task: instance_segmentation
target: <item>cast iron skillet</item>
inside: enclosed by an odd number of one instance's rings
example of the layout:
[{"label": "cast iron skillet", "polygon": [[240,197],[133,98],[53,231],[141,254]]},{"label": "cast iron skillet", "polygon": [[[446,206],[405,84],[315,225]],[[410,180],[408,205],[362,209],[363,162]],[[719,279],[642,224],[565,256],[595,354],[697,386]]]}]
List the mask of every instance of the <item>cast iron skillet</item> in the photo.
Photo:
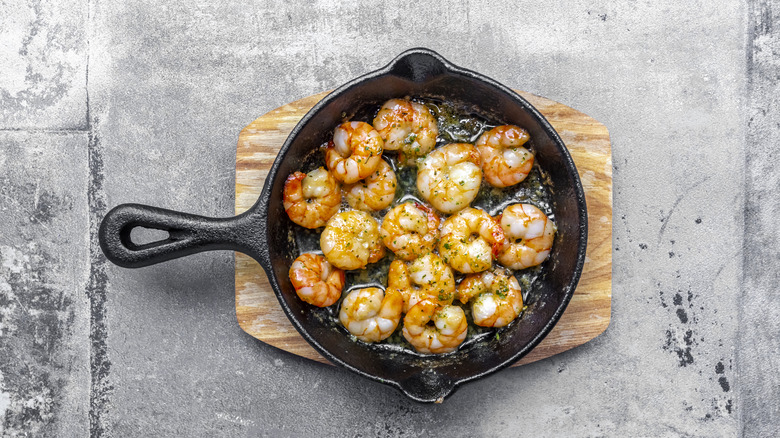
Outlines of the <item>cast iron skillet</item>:
[{"label": "cast iron skillet", "polygon": [[[395,387],[413,399],[422,402],[440,401],[463,383],[477,379],[511,365],[530,351],[549,333],[564,311],[573,294],[584,263],[587,234],[587,216],[584,192],[572,159],[560,138],[543,116],[524,99],[508,88],[482,75],[453,65],[434,52],[426,49],[412,49],[401,54],[385,67],[349,82],[327,96],[306,114],[293,130],[282,147],[268,175],[260,197],[252,208],[240,215],[228,218],[211,218],[135,204],[123,204],[110,211],[101,224],[99,235],[101,247],[108,259],[119,266],[137,268],[207,250],[231,250],[243,252],[257,260],[267,274],[280,304],[293,325],[318,352],[332,362],[364,376]],[[309,305],[298,299],[288,277],[288,269],[298,252],[295,239],[291,239],[294,225],[286,216],[281,200],[285,179],[290,173],[303,168],[307,155],[331,136],[334,128],[348,115],[370,108],[377,108],[387,99],[404,96],[439,98],[459,104],[488,119],[523,126],[530,132],[537,154],[537,163],[548,172],[553,186],[553,209],[558,228],[551,256],[544,268],[545,272],[526,301],[529,307],[522,317],[496,336],[485,337],[448,355],[425,355],[377,348],[351,339],[343,329],[317,318]],[[137,246],[130,239],[131,230],[138,226],[169,231],[168,239]]]}]

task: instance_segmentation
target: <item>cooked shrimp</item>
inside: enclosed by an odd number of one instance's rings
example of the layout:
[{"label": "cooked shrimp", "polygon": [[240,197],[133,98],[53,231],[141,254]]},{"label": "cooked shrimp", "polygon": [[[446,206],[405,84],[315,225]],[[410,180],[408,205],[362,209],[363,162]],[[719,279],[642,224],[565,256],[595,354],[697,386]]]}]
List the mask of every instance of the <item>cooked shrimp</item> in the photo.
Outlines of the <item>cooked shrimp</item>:
[{"label": "cooked shrimp", "polygon": [[380,235],[385,246],[395,253],[397,258],[409,261],[433,251],[439,237],[439,217],[432,209],[419,203],[408,202],[399,205],[390,210],[383,218],[380,231]]},{"label": "cooked shrimp", "polygon": [[511,269],[518,270],[538,265],[545,261],[549,255],[553,242],[557,226],[538,208],[530,204],[514,204],[505,208],[499,220],[506,237],[504,246],[497,257],[501,264]]},{"label": "cooked shrimp", "polygon": [[385,160],[381,160],[376,170],[364,180],[344,187],[348,203],[353,208],[371,212],[383,210],[391,204],[395,196],[397,184],[397,180],[396,175],[391,166]]},{"label": "cooked shrimp", "polygon": [[383,147],[383,142],[378,132],[370,125],[364,122],[346,122],[337,127],[334,132],[333,139],[326,148],[326,162],[327,166],[338,180],[348,184],[354,183],[372,174],[380,164]]},{"label": "cooked shrimp", "polygon": [[479,153],[473,145],[462,143],[449,144],[430,153],[423,162],[418,171],[416,183],[421,195],[437,209],[442,212],[450,214],[468,207],[477,195],[479,190],[482,178]]},{"label": "cooked shrimp", "polygon": [[356,210],[336,213],[327,223],[320,237],[320,246],[325,256],[329,262],[340,269],[351,270],[365,267],[369,263],[373,263],[385,256],[385,249],[379,236],[378,224],[371,216],[364,212]]},{"label": "cooked shrimp", "polygon": [[410,309],[404,318],[403,334],[406,339],[418,352],[439,354],[454,351],[465,340],[467,333],[467,321],[464,311],[459,307],[454,305],[438,306],[433,302],[428,300],[423,300]]},{"label": "cooked shrimp", "polygon": [[533,167],[534,155],[523,146],[530,138],[526,130],[513,125],[503,125],[494,128],[480,136],[476,143],[481,159],[481,166],[488,183],[496,187],[507,187],[517,184],[525,179]]},{"label": "cooked shrimp", "polygon": [[400,161],[410,163],[418,157],[424,156],[434,148],[438,132],[437,122],[427,107],[421,104],[402,99],[392,99],[384,103],[373,121],[373,126],[379,133],[384,141],[384,148],[388,150],[400,150]]},{"label": "cooked shrimp", "polygon": [[441,230],[441,239],[439,245],[439,252],[444,260],[457,270],[463,273],[473,273],[483,271],[491,267],[494,255],[502,248],[504,240],[504,234],[498,223],[485,211],[474,208],[467,208],[448,218],[444,223]]},{"label": "cooked shrimp", "polygon": [[341,201],[341,193],[339,185],[330,172],[321,167],[309,173],[295,172],[288,177],[285,183],[283,194],[283,205],[290,219],[297,224],[310,229],[321,227],[338,211]]},{"label": "cooked shrimp", "polygon": [[394,260],[391,264],[388,274],[388,289],[398,290],[404,298],[404,313],[421,300],[428,300],[440,305],[452,304],[455,294],[455,285],[453,273],[449,266],[445,264],[439,256],[433,253],[429,253],[415,260],[408,266],[400,260]]},{"label": "cooked shrimp", "polygon": [[345,282],[345,272],[333,267],[323,256],[309,253],[303,253],[292,264],[289,271],[289,277],[299,297],[307,303],[320,307],[326,307],[332,305],[340,298]]},{"label": "cooked shrimp", "polygon": [[409,272],[412,283],[419,286],[424,292],[429,299],[439,304],[450,304],[454,298],[455,290],[455,285],[453,272],[447,264],[437,255],[433,253],[429,253],[413,261],[409,267]]},{"label": "cooked shrimp", "polygon": [[388,285],[387,290],[394,290],[400,293],[404,301],[403,313],[405,313],[418,302],[424,299],[426,295],[420,288],[413,285],[409,276],[409,272],[407,264],[397,258],[390,265],[388,273]]},{"label": "cooked shrimp", "polygon": [[378,342],[390,336],[395,330],[400,320],[403,303],[401,295],[396,291],[388,289],[385,293],[378,287],[369,287],[351,291],[343,300],[339,314],[340,321],[348,331],[364,342]]},{"label": "cooked shrimp", "polygon": [[472,314],[475,324],[484,327],[503,327],[516,318],[523,309],[523,301],[521,288],[515,276],[501,268],[469,275],[461,282],[458,288],[458,298],[464,304],[473,298],[472,309]]}]

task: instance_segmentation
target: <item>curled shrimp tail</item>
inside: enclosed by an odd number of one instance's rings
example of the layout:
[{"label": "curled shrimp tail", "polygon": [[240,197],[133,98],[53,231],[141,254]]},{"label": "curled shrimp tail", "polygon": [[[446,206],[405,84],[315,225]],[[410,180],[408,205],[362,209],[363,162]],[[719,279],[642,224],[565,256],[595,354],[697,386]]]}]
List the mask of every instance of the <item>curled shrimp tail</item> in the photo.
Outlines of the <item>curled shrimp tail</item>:
[{"label": "curled shrimp tail", "polygon": [[379,313],[380,316],[387,319],[393,319],[398,318],[399,313],[398,309],[403,307],[404,301],[400,291],[393,289],[385,290],[385,295]]}]

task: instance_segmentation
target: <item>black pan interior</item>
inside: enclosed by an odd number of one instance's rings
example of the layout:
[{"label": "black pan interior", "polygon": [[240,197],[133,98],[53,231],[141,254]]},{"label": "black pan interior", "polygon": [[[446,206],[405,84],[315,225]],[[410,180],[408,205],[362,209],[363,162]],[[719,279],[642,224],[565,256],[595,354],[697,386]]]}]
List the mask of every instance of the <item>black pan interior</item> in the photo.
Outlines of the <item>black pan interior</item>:
[{"label": "black pan interior", "polygon": [[[411,397],[421,401],[433,401],[449,393],[456,385],[509,365],[524,355],[546,335],[560,316],[574,291],[583,262],[586,235],[584,194],[571,159],[557,135],[543,118],[521,98],[502,86],[478,74],[449,65],[435,54],[413,52],[398,58],[386,68],[358,79],[333,93],[310,112],[288,138],[268,177],[263,193],[267,198],[267,231],[272,271],[271,282],[297,329],[326,357],[368,377],[398,386]],[[539,281],[528,311],[498,337],[487,337],[447,355],[423,355],[402,351],[381,350],[351,339],[340,328],[318,317],[309,305],[298,299],[288,279],[288,268],[299,252],[294,237],[293,223],[287,218],[281,199],[285,178],[291,173],[302,168],[317,147],[331,138],[333,129],[348,115],[378,107],[387,99],[405,96],[440,99],[456,103],[487,119],[523,126],[531,133],[540,166],[547,171],[552,182],[554,212],[558,229],[550,259],[545,264],[546,273]]]}]

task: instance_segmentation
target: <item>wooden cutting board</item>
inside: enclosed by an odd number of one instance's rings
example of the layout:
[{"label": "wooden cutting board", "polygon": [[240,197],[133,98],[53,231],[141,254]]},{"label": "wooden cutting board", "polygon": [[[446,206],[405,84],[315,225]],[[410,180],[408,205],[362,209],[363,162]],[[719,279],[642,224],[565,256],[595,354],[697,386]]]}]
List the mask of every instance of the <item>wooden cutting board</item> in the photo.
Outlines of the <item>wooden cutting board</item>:
[{"label": "wooden cutting board", "polygon": [[[518,366],[549,357],[583,344],[601,334],[608,327],[611,312],[612,178],[611,145],[606,127],[594,119],[565,105],[525,92],[517,91],[541,112],[557,131],[568,148],[577,166],[586,193],[589,233],[585,265],[576,291],[562,318],[543,342],[513,366]],[[243,129],[239,135],[237,154],[235,212],[239,214],[250,208],[259,196],[266,176],[279,150],[289,133],[308,110],[329,93],[325,92],[284,105],[262,116]],[[236,252],[235,275],[237,320],[242,329],[259,340],[302,357],[325,363],[330,363],[315,351],[299,334],[290,323],[280,306],[263,270],[252,258]]]}]

